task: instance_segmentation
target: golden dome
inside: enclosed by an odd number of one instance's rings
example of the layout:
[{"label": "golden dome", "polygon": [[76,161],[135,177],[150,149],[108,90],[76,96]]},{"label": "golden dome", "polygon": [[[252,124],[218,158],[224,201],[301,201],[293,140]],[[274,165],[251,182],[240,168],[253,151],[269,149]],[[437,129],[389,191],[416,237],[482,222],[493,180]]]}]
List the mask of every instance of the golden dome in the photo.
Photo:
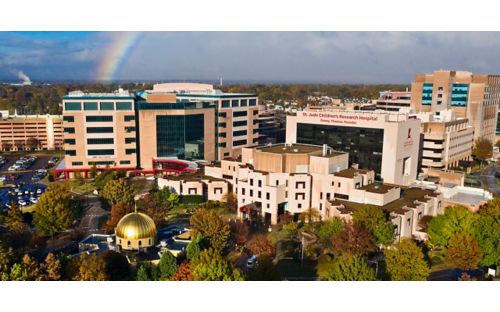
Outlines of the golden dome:
[{"label": "golden dome", "polygon": [[133,240],[156,237],[157,232],[155,223],[150,217],[145,214],[137,212],[133,212],[128,214],[121,218],[117,225],[116,230],[116,236],[128,240]]}]

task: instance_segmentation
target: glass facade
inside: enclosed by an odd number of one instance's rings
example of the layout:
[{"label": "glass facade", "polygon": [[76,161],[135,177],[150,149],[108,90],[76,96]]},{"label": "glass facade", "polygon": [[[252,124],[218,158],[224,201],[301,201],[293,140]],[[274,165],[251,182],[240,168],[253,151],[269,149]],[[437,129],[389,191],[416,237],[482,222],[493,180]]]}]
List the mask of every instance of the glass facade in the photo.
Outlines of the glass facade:
[{"label": "glass facade", "polygon": [[89,122],[112,122],[113,120],[113,116],[86,116],[86,121]]},{"label": "glass facade", "polygon": [[80,111],[81,109],[81,102],[66,102],[65,105],[65,110],[70,111]]},{"label": "glass facade", "polygon": [[87,127],[87,133],[113,133],[113,127]]},{"label": "glass facade", "polygon": [[132,110],[132,103],[130,102],[116,102],[116,110]]},{"label": "glass facade", "polygon": [[465,107],[467,106],[469,85],[467,84],[453,84],[452,86],[451,101],[451,106],[460,106]]},{"label": "glass facade", "polygon": [[197,115],[173,116],[156,116],[156,123],[157,149],[157,157],[177,157],[181,159],[188,159],[192,158],[197,159],[204,159],[204,114],[195,114]]},{"label": "glass facade", "polygon": [[224,108],[230,107],[230,101],[228,100],[222,100],[221,106]]},{"label": "glass facade", "polygon": [[114,144],[114,139],[112,138],[88,138],[87,140],[87,144]]},{"label": "glass facade", "polygon": [[422,105],[431,105],[432,103],[433,85],[432,83],[425,83],[423,84],[422,95]]},{"label": "glass facade", "polygon": [[96,150],[88,150],[88,156],[103,156],[114,155],[114,149],[100,149]]},{"label": "glass facade", "polygon": [[99,109],[97,107],[97,102],[84,102],[84,110],[95,110]]},{"label": "glass facade", "polygon": [[380,175],[382,160],[384,129],[374,129],[340,126],[320,125],[297,123],[297,143],[310,144],[318,145],[319,144],[326,144],[335,150],[349,153],[349,159],[350,163],[357,163],[361,169],[371,169],[375,171],[377,179],[380,179]]},{"label": "glass facade", "polygon": [[114,110],[114,103],[112,102],[100,102],[100,110]]},{"label": "glass facade", "polygon": [[74,122],[74,116],[63,116],[63,121],[68,122]]},{"label": "glass facade", "polygon": [[233,112],[233,117],[240,117],[247,116],[247,111],[235,111],[237,112]]}]

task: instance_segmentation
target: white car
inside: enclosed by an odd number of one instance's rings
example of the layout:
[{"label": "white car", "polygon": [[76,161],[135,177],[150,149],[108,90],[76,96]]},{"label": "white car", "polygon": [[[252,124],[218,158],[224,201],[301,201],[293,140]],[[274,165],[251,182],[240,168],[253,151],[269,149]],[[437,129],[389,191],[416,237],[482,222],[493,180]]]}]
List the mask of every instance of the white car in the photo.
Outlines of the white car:
[{"label": "white car", "polygon": [[29,199],[31,203],[36,204],[38,202],[38,198],[34,197],[30,197],[30,199]]},{"label": "white car", "polygon": [[36,192],[37,194],[41,194],[42,192],[42,190],[41,189],[37,189]]},{"label": "white car", "polygon": [[18,202],[18,204],[22,206],[26,206],[27,204],[24,199],[20,199]]}]

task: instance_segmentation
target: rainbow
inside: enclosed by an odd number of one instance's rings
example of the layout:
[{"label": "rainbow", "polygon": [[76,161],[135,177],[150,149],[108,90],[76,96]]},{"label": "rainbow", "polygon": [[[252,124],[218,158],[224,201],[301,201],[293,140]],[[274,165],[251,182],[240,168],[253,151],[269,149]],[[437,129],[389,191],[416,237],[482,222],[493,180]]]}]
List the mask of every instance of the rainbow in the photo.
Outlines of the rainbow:
[{"label": "rainbow", "polygon": [[117,73],[137,44],[142,35],[138,32],[117,32],[111,43],[106,50],[97,70],[96,79],[98,81],[103,81],[107,82],[112,81],[116,78]]}]

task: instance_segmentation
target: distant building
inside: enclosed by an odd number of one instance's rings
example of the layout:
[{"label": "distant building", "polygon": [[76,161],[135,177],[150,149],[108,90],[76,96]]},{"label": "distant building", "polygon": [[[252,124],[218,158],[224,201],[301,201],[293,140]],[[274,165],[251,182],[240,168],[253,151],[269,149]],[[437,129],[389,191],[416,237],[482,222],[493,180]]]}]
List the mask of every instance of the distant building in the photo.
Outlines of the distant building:
[{"label": "distant building", "polygon": [[259,105],[258,122],[259,136],[259,140],[258,145],[268,144],[283,143],[285,140],[285,130],[280,123],[278,119],[275,114],[276,111],[274,110],[267,109],[265,105]]},{"label": "distant building", "polygon": [[411,107],[417,112],[431,112],[433,113],[445,110],[452,109],[457,117],[463,118],[467,118],[474,129],[474,139],[483,138],[495,143],[495,134],[497,126],[497,121],[498,107],[500,104],[500,75],[490,75],[476,74],[464,71],[438,70],[430,74],[417,74],[415,80],[412,84]]},{"label": "distant building", "polygon": [[376,100],[376,109],[384,110],[388,111],[405,112],[410,112],[411,100],[411,91],[392,91],[384,91],[380,92],[379,99]]}]

